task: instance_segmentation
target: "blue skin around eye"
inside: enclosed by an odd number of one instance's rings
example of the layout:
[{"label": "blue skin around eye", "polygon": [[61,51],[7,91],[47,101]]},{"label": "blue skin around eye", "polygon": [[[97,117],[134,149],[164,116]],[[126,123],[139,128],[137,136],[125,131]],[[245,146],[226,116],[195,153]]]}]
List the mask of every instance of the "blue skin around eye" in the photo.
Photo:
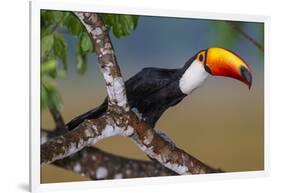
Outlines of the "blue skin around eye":
[{"label": "blue skin around eye", "polygon": [[202,63],[203,59],[203,55],[200,55],[199,58],[199,59]]}]

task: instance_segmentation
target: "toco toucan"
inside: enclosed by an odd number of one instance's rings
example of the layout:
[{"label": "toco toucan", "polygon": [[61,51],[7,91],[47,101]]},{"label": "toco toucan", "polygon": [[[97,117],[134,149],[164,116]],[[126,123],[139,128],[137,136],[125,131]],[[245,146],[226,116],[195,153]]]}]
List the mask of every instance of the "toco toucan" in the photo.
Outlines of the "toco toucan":
[{"label": "toco toucan", "polygon": [[[210,75],[215,76],[221,76],[230,77],[241,81],[246,84],[250,89],[252,82],[252,75],[251,70],[247,63],[236,54],[223,48],[209,48],[200,51],[188,60],[182,68],[177,69],[145,68],[125,82],[126,91],[129,105],[132,110],[138,113],[139,116],[148,124],[153,127],[157,121],[168,108],[177,104],[186,96],[191,94],[196,89],[201,86]],[[70,121],[67,125],[68,129],[72,130],[86,119],[95,119],[105,113],[107,108],[107,97],[100,106],[77,117]]]}]

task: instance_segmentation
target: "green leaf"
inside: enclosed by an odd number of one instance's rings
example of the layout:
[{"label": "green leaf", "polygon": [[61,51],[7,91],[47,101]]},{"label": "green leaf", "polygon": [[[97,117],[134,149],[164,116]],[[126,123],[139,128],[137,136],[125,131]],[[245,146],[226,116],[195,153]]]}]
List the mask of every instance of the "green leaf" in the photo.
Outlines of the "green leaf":
[{"label": "green leaf", "polygon": [[86,53],[83,52],[81,46],[80,47],[81,43],[81,38],[80,38],[79,42],[76,47],[76,56],[77,60],[76,67],[76,71],[79,75],[83,75],[85,73],[87,65],[86,67]]},{"label": "green leaf", "polygon": [[41,47],[43,56],[44,56],[50,52],[53,47],[54,43],[54,38],[53,34],[49,34],[49,35],[43,37],[41,41]]},{"label": "green leaf", "polygon": [[59,70],[58,69],[57,74],[59,77],[63,77],[67,75],[67,71],[65,70]]},{"label": "green leaf", "polygon": [[41,111],[43,111],[47,109],[48,105],[48,97],[46,88],[41,84],[41,92],[40,99],[41,107]]},{"label": "green leaf", "polygon": [[44,27],[49,26],[52,22],[53,24],[53,18],[52,20],[51,12],[48,10],[41,10],[41,28],[42,26]]},{"label": "green leaf", "polygon": [[112,27],[114,36],[117,38],[120,38],[122,33],[121,28],[121,24],[119,22],[119,15],[116,15],[114,18],[114,22]]},{"label": "green leaf", "polygon": [[46,91],[49,92],[55,89],[55,85],[53,81],[47,76],[45,76],[43,75],[41,79],[42,86],[45,87]]},{"label": "green leaf", "polygon": [[50,60],[46,62],[41,65],[41,74],[44,75],[50,75],[55,73],[57,66],[56,60],[55,59],[51,59],[53,60]]},{"label": "green leaf", "polygon": [[59,58],[60,58],[63,64],[64,70],[67,70],[67,44],[64,37],[60,33],[56,32],[55,34],[54,32],[54,54]]},{"label": "green leaf", "polygon": [[107,27],[113,26],[114,20],[115,15],[113,14],[101,14],[101,17],[105,25],[109,26]]},{"label": "green leaf", "polygon": [[41,13],[41,35],[44,36],[51,33],[57,29],[57,27],[62,27],[62,21],[63,21],[65,16],[69,14],[69,12],[62,11],[46,10],[42,10]]},{"label": "green leaf", "polygon": [[105,25],[110,25],[109,16],[108,15],[110,14],[100,14],[100,16],[102,20]]},{"label": "green leaf", "polygon": [[87,68],[86,58],[87,54],[93,51],[94,51],[94,49],[92,45],[92,42],[89,36],[86,32],[82,32],[78,43],[76,47],[76,55],[77,61],[76,66],[76,70],[79,75],[83,75],[85,72]]},{"label": "green leaf", "polygon": [[87,52],[92,52],[93,50],[92,42],[89,36],[86,32],[83,32],[80,39],[80,45],[82,52],[86,53]]},{"label": "green leaf", "polygon": [[101,14],[101,17],[103,21],[106,25],[108,29],[112,29],[112,31],[115,37],[118,38],[123,37],[121,36],[126,36],[130,35],[131,32],[136,29],[138,22],[138,18],[140,17],[133,15],[134,16],[129,15],[111,14]]},{"label": "green leaf", "polygon": [[[41,104],[46,106],[46,103],[49,109],[55,109],[53,110],[59,111],[62,107],[62,103],[61,98],[59,94],[53,81],[45,76],[43,76],[41,80],[41,92],[42,96],[41,100]],[[44,110],[42,107],[41,110]]]},{"label": "green leaf", "polygon": [[135,31],[138,25],[138,22],[139,16],[133,15],[132,14],[133,24],[133,28]]},{"label": "green leaf", "polygon": [[50,23],[59,22],[64,15],[65,12],[61,11],[49,10],[42,10],[41,13],[41,18]]},{"label": "green leaf", "polygon": [[[231,27],[229,23],[227,22],[218,21],[213,25],[216,35],[214,40],[213,40],[217,46],[226,47],[230,49],[234,47],[239,37],[239,33]],[[240,28],[242,28],[243,23],[239,22],[235,22],[235,25]]]},{"label": "green leaf", "polygon": [[130,29],[130,21],[127,20],[125,16],[120,16],[119,20],[121,27],[121,35],[126,36],[128,36],[129,35],[131,30]]},{"label": "green leaf", "polygon": [[57,90],[55,89],[53,90],[51,90],[48,94],[48,107],[51,109],[53,109],[57,111],[61,111],[60,110],[62,107],[61,98]]},{"label": "green leaf", "polygon": [[63,22],[65,27],[69,30],[69,32],[76,36],[77,36],[82,32],[84,31],[84,28],[78,18],[72,14],[69,14],[64,20]]},{"label": "green leaf", "polygon": [[51,16],[54,22],[59,23],[57,22],[61,22],[62,18],[63,20],[64,14],[66,12],[62,11],[50,11],[50,12],[52,15]]},{"label": "green leaf", "polygon": [[129,31],[135,30],[134,29],[134,24],[133,17],[129,15],[124,15],[123,17],[127,24]]},{"label": "green leaf", "polygon": [[86,59],[86,55],[82,55],[81,53],[78,53],[77,58],[77,62],[76,69],[79,75],[83,75],[85,72],[87,68]]}]

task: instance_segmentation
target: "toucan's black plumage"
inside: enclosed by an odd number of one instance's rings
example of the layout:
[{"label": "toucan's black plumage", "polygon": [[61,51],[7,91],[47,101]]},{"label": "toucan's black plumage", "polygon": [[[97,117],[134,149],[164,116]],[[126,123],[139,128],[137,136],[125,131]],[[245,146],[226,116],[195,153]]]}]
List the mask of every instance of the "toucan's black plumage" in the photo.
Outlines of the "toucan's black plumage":
[{"label": "toucan's black plumage", "polygon": [[[129,105],[131,108],[136,110],[140,113],[142,117],[149,125],[153,127],[164,111],[180,102],[186,95],[180,90],[179,85],[179,79],[194,60],[196,56],[190,58],[182,68],[178,69],[147,68],[143,69],[125,82],[126,91]],[[68,129],[71,130],[75,128],[86,119],[95,119],[101,116],[106,111],[107,107],[107,99],[105,99],[103,103],[98,107],[87,112],[77,117],[70,121],[67,125]]]}]

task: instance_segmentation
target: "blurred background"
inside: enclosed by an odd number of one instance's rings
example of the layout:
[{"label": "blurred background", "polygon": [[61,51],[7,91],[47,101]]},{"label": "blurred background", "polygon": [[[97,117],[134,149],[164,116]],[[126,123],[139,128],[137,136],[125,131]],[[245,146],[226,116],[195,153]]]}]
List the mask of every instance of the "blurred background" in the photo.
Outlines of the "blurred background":
[{"label": "blurred background", "polygon": [[[166,133],[179,147],[208,165],[232,172],[243,171],[264,170],[264,74],[263,52],[236,29],[228,22],[212,20],[156,17],[139,16],[137,26],[126,36],[118,35],[112,26],[110,33],[120,67],[125,81],[145,67],[176,68],[182,67],[187,60],[200,50],[210,47],[223,47],[231,50],[244,59],[251,67],[253,71],[253,82],[251,90],[236,80],[220,77],[210,77],[203,86],[184,99],[181,103],[166,111],[157,124],[156,128]],[[63,26],[58,26],[57,30],[64,40],[67,51],[65,55],[65,61],[56,61],[56,67],[59,73],[52,78],[52,85],[55,94],[43,96],[54,96],[56,102],[55,106],[60,110],[66,123],[78,115],[100,105],[106,96],[105,84],[97,63],[97,58],[93,50],[86,54],[80,54],[77,45],[82,39],[68,32]],[[144,153],[133,143],[129,139],[122,137],[113,137],[98,142],[97,146],[105,151],[131,158],[148,160]],[[50,165],[41,167],[41,183],[89,180],[89,179],[55,166]],[[237,27],[249,35],[256,41],[263,45],[263,31],[264,27],[262,23],[234,22]],[[44,102],[45,98],[42,103],[41,122],[41,128],[55,128],[54,122]],[[50,40],[45,40],[46,46]],[[46,65],[51,64],[47,59]],[[45,81],[44,74],[41,81]]]}]

